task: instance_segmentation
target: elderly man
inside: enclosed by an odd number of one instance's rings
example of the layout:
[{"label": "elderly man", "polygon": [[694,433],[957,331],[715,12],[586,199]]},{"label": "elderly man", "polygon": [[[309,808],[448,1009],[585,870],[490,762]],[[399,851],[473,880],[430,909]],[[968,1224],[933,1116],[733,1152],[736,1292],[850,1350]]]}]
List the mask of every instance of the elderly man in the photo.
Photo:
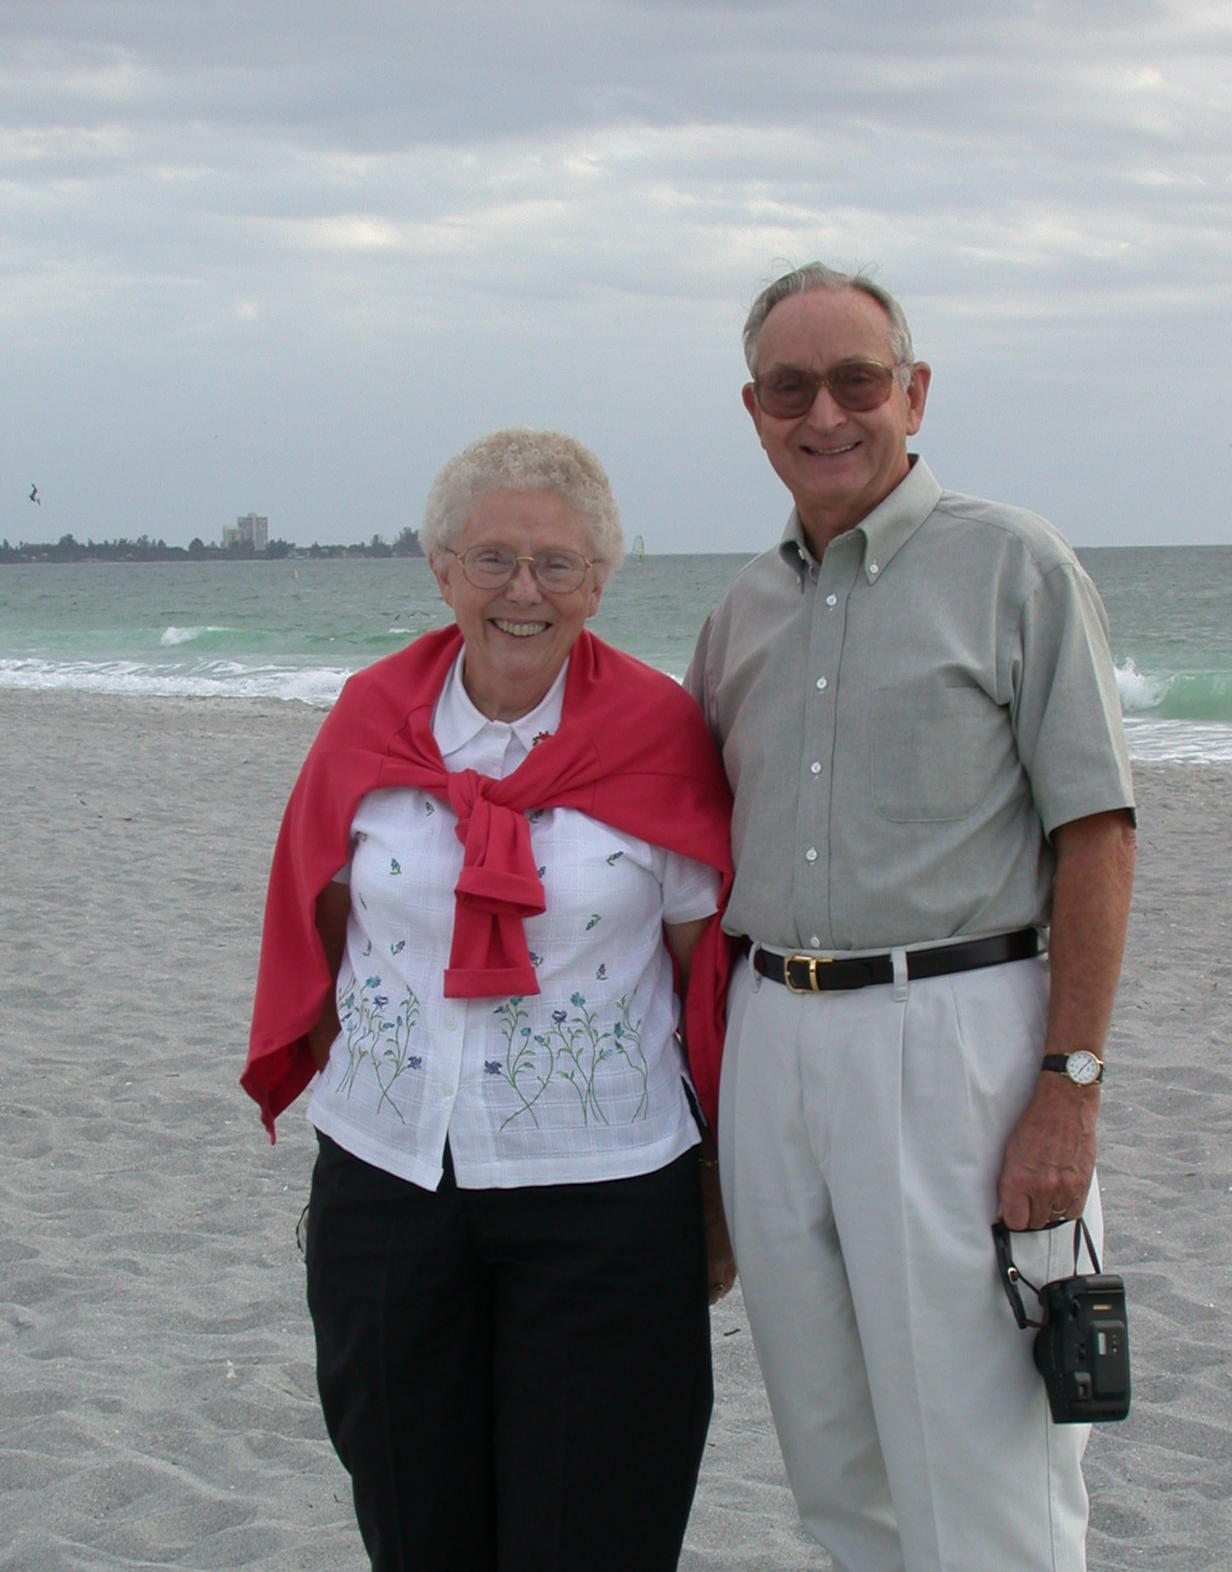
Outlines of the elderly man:
[{"label": "elderly man", "polygon": [[998,1218],[1019,1232],[1014,1258],[1035,1284],[1072,1271],[1073,1229],[1048,1225],[1082,1216],[1101,1239],[1094,1166],[1103,1046],[1119,972],[1133,868],[1133,798],[1102,604],[1070,548],[1036,515],[944,490],[906,444],[922,425],[931,369],[915,359],[901,307],[875,283],[814,264],[782,277],[757,299],[746,325],[746,405],[768,459],[796,503],[781,542],[745,568],[703,629],[688,679],[722,748],[735,795],[736,878],[725,926],[749,944],[732,986],[719,1122],[723,1188],[753,1332],[798,1509],[842,1572],[1080,1572],[1088,1508],[1080,1468],[1087,1427],[1051,1424],[1044,1387],[1001,1291],[989,1226]]}]

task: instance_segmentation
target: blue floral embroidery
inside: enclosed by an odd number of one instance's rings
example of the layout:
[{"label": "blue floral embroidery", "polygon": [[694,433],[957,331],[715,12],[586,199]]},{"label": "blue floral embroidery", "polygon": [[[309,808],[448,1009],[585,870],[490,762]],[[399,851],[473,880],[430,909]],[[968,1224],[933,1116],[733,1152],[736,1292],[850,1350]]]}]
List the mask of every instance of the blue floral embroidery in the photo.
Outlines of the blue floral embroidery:
[{"label": "blue floral embroidery", "polygon": [[[603,1065],[619,1059],[636,1077],[641,1092],[629,1122],[645,1117],[649,1102],[649,1068],[640,1044],[641,1019],[632,1018],[628,996],[615,1002],[620,1016],[604,1028],[579,990],[570,996],[572,1011],[559,1007],[550,1012],[551,1025],[541,1032],[531,1032],[521,998],[510,1000],[496,1010],[506,1042],[506,1055],[498,1070],[521,1104],[503,1120],[501,1129],[526,1115],[538,1127],[536,1105],[552,1082],[566,1082],[576,1095],[583,1124],[610,1124],[612,1111],[605,1102],[601,1074]],[[484,1065],[489,1074],[493,1074],[490,1061]]]},{"label": "blue floral embroidery", "polygon": [[501,1129],[515,1118],[527,1113],[534,1124],[539,1127],[535,1107],[551,1077],[551,1067],[543,1074],[531,1038],[528,1014],[523,1007],[523,996],[515,996],[508,999],[493,1012],[500,1021],[500,1029],[505,1040],[505,1057],[498,1070],[517,1097],[521,1106],[502,1123]]},{"label": "blue floral embroidery", "polygon": [[391,857],[390,862],[390,875],[400,875],[402,871],[401,866],[396,858]]},{"label": "blue floral embroidery", "polygon": [[387,1107],[402,1123],[406,1122],[391,1093],[399,1077],[408,1071],[422,1069],[423,1056],[409,1053],[410,1040],[421,1013],[420,1002],[409,990],[395,1014],[389,1016],[390,994],[381,992],[382,978],[371,974],[361,984],[353,977],[340,991],[339,1016],[347,1051],[347,1064],[338,1083],[338,1091],[350,1098],[360,1069],[366,1061],[370,1065],[380,1092],[375,1111],[380,1112]]},{"label": "blue floral embroidery", "polygon": [[591,931],[598,925],[601,920],[601,915],[597,913],[593,913],[590,917],[586,924],[586,931]]}]

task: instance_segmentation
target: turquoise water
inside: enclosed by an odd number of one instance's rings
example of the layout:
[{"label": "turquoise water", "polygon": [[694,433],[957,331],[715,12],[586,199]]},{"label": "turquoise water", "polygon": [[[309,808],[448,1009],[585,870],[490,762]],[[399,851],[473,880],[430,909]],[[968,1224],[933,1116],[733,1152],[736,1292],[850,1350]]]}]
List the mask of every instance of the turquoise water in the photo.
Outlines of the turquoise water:
[{"label": "turquoise water", "polygon": [[[0,566],[0,688],[63,689],[144,696],[285,700],[326,708],[348,674],[447,619],[427,564],[418,559],[223,563],[116,563]],[[1120,689],[1133,754],[1140,759],[1232,761],[1232,545],[1184,548],[1104,548],[1080,553],[1108,607]],[[677,677],[685,671],[699,625],[747,557],[726,555],[654,556],[626,564],[609,584],[593,626],[599,634]]]}]

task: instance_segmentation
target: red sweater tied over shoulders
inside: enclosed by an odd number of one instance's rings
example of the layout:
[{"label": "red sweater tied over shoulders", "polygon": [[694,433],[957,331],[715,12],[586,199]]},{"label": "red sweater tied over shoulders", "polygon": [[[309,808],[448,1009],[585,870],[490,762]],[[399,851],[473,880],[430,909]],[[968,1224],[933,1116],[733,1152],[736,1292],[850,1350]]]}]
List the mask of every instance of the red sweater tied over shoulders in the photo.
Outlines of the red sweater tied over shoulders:
[{"label": "red sweater tied over shoulders", "polygon": [[[257,1103],[272,1141],[275,1118],[307,1087],[316,1069],[306,1040],[333,983],[315,921],[316,898],[349,859],[351,823],[363,795],[378,789],[418,786],[451,805],[464,849],[444,996],[474,998],[536,994],[538,990],[522,920],[545,910],[545,897],[532,852],[527,813],[536,808],[568,807],[654,844],[712,866],[723,876],[721,908],[731,885],[730,795],[720,760],[696,703],[673,680],[583,631],[571,650],[560,725],[504,780],[446,769],[431,729],[434,706],[463,641],[455,626],[433,632],[349,679],[310,749],[284,813],[269,881],[248,1058],[240,1082]],[[684,1020],[691,1074],[705,1115],[715,1123],[730,947],[715,915],[693,954]]]}]

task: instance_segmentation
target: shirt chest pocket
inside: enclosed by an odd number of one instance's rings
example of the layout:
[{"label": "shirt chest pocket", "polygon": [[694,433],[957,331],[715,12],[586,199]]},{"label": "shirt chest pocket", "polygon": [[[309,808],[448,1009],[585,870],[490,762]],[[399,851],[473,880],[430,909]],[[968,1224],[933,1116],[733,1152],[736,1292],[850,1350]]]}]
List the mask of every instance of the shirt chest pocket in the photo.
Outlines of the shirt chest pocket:
[{"label": "shirt chest pocket", "polygon": [[877,812],[887,820],[906,823],[956,821],[971,814],[990,790],[997,775],[1008,729],[1004,711],[981,690],[972,686],[906,685],[882,688],[873,695],[869,718],[870,798]]}]

